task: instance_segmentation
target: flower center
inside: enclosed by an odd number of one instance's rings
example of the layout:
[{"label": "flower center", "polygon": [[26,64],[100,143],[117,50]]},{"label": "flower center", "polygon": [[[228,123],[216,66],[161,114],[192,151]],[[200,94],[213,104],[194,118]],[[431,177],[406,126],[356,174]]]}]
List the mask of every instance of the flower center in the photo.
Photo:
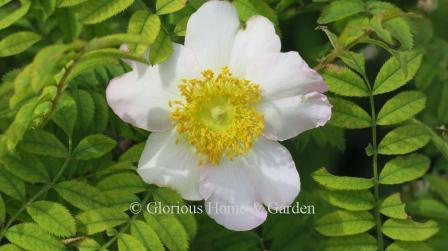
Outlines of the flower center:
[{"label": "flower center", "polygon": [[256,110],[256,104],[260,101],[261,95],[261,91],[259,85],[252,83],[248,80],[244,80],[233,77],[228,68],[224,67],[220,73],[216,75],[210,70],[206,70],[202,72],[203,79],[195,79],[183,80],[183,82],[179,87],[181,94],[186,99],[170,102],[170,106],[177,105],[171,115],[171,119],[177,124],[176,129],[182,135],[184,135],[188,142],[195,147],[197,152],[203,154],[206,158],[206,160],[214,165],[218,164],[223,156],[232,159],[247,152],[252,146],[253,142],[261,133],[264,127],[264,122],[263,115]]}]

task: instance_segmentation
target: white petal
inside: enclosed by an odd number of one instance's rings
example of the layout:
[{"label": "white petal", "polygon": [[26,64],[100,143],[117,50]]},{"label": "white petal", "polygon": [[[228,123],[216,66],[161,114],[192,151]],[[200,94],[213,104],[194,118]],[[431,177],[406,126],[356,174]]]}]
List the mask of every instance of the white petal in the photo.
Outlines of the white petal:
[{"label": "white petal", "polygon": [[270,140],[285,140],[296,136],[306,130],[322,126],[331,118],[331,107],[325,95],[318,92],[313,92],[300,96],[287,97],[266,102],[260,104],[259,109],[264,114],[265,128],[263,135]]},{"label": "white petal", "polygon": [[258,58],[254,58],[251,63],[247,68],[245,78],[255,83],[260,84],[263,92],[263,98],[269,100],[305,94],[312,91],[325,92],[327,88],[323,81],[322,77],[315,71],[309,67],[305,61],[300,56],[297,52],[289,52],[285,53],[281,53],[261,54]]},{"label": "white petal", "polygon": [[148,139],[138,165],[137,171],[146,183],[153,184],[164,187],[169,187],[177,191],[184,199],[191,200],[202,200],[198,190],[199,171],[198,160],[195,155],[193,148],[185,142],[181,140],[177,143],[176,142],[178,135],[174,128],[171,132],[161,133],[152,133]]},{"label": "white petal", "polygon": [[[291,156],[286,148],[279,143],[266,140],[261,138],[256,142],[251,150],[246,154],[234,160],[224,160],[217,166],[206,166],[201,169],[200,177],[200,193],[206,201],[206,206],[208,214],[219,223],[232,230],[248,230],[256,227],[262,223],[266,218],[267,214],[265,209],[260,205],[264,204],[271,208],[282,208],[292,203],[295,198],[298,194],[300,189],[300,182],[298,174]],[[223,209],[223,212],[216,209]],[[228,209],[227,213],[224,209]]]},{"label": "white petal", "polygon": [[151,131],[165,131],[173,126],[169,117],[171,110],[168,105],[169,100],[175,100],[180,98],[177,88],[182,78],[193,78],[199,73],[193,52],[181,45],[175,45],[172,57],[161,65],[154,66],[150,66],[133,61],[129,62],[133,70],[121,76],[115,78],[111,80],[107,88],[106,93],[108,104],[117,115],[125,121],[132,124],[137,127]]},{"label": "white petal", "polygon": [[235,36],[240,26],[238,15],[236,9],[228,1],[209,1],[201,6],[196,12],[191,15],[187,25],[185,41],[185,46],[191,48],[197,57],[202,70],[209,69],[216,71],[220,71],[222,67],[227,66],[229,62],[229,59]]},{"label": "white petal", "polygon": [[281,45],[280,39],[277,35],[273,24],[266,18],[262,16],[256,16],[249,19],[246,23],[246,28],[239,31],[236,36],[231,55],[230,62],[230,68],[235,75],[244,77],[248,67],[263,54],[280,53]]}]

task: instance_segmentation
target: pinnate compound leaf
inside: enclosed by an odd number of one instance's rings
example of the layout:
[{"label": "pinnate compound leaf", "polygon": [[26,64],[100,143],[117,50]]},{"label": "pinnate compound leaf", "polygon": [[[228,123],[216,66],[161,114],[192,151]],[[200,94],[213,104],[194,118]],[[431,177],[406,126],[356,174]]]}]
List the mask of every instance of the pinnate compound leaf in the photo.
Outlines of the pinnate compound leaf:
[{"label": "pinnate compound leaf", "polygon": [[106,197],[102,194],[100,190],[86,183],[78,181],[70,180],[72,181],[66,181],[56,184],[55,189],[62,198],[70,203],[74,206],[78,208],[83,210],[87,210],[107,206],[107,202]]},{"label": "pinnate compound leaf", "polygon": [[156,3],[156,14],[158,15],[162,15],[172,13],[178,11],[183,8],[184,8],[187,2],[187,0],[157,0]]},{"label": "pinnate compound leaf", "polygon": [[392,91],[402,86],[412,79],[419,68],[421,63],[422,57],[422,53],[418,51],[413,51],[411,52],[403,52],[401,56],[402,56],[404,61],[407,66],[405,71],[402,64],[396,56],[390,58],[381,68],[376,78],[373,89],[374,94],[380,94]]},{"label": "pinnate compound leaf", "polygon": [[71,136],[73,132],[78,114],[77,113],[77,107],[76,103],[72,97],[68,95],[63,94],[58,102],[54,112],[53,111],[52,119],[67,135]]},{"label": "pinnate compound leaf", "polygon": [[109,152],[116,146],[116,142],[112,139],[106,136],[98,134],[99,135],[91,135],[81,140],[77,147],[73,151],[73,158],[81,160],[86,160],[98,158]]},{"label": "pinnate compound leaf", "polygon": [[146,249],[140,241],[133,236],[128,234],[120,234],[118,238],[118,250],[121,251],[146,251]]},{"label": "pinnate compound leaf", "polygon": [[312,174],[313,179],[317,181],[321,185],[325,187],[330,189],[341,190],[365,190],[373,187],[374,183],[373,179],[360,178],[356,177],[338,176],[333,175],[326,170],[326,169],[322,167],[316,171]]},{"label": "pinnate compound leaf", "polygon": [[438,176],[434,175],[428,175],[424,177],[429,181],[430,184],[430,188],[440,196],[446,202],[444,203],[448,203],[448,181]]},{"label": "pinnate compound leaf", "polygon": [[362,212],[352,212],[339,210],[325,215],[319,218],[315,223],[315,229],[320,233],[325,236],[333,237],[337,236],[341,236],[352,235],[366,232],[367,231],[372,228],[375,224],[373,216],[368,212],[360,211]]},{"label": "pinnate compound leaf", "polygon": [[379,180],[381,184],[399,184],[413,180],[422,177],[428,170],[430,166],[430,159],[424,155],[418,154],[411,154],[411,155],[400,157],[395,158],[386,163],[380,174]]},{"label": "pinnate compound leaf", "polygon": [[366,111],[356,104],[350,101],[344,99],[338,98],[330,98],[330,102],[333,106],[332,115],[330,122],[332,125],[348,129],[359,129],[364,128],[371,127],[372,123],[372,120],[370,116]]},{"label": "pinnate compound leaf", "polygon": [[[159,188],[153,191],[154,200],[161,203],[163,205],[175,206],[178,205],[185,205],[184,201],[182,200],[181,196],[174,191],[170,189],[166,188]],[[192,214],[188,213],[176,213],[175,215],[182,224],[189,236],[190,240],[193,240],[197,232],[197,224],[195,218]]]},{"label": "pinnate compound leaf", "polygon": [[68,152],[67,148],[63,145],[55,135],[43,130],[32,130],[27,133],[21,143],[20,148],[25,151],[39,155],[50,156],[58,158],[64,158],[67,156]]},{"label": "pinnate compound leaf", "polygon": [[43,229],[36,224],[32,223],[21,223],[9,228],[5,235],[8,240],[12,243],[27,250],[53,250],[51,251],[67,250],[64,244],[59,240],[48,233]]},{"label": "pinnate compound leaf", "polygon": [[430,140],[430,136],[429,132],[426,128],[413,124],[402,126],[389,132],[381,141],[378,147],[378,153],[385,155],[406,154],[417,150],[425,146]]},{"label": "pinnate compound leaf", "polygon": [[328,251],[361,251],[359,250],[366,251],[376,251],[378,247],[376,239],[369,234],[365,233],[349,236],[330,238],[325,242],[325,250]]},{"label": "pinnate compound leaf", "polygon": [[166,246],[169,249],[167,250],[180,251],[188,250],[188,234],[179,221],[173,214],[154,214],[149,212],[157,212],[157,207],[150,205],[147,211],[144,212],[144,217],[147,223],[159,236],[162,241]]},{"label": "pinnate compound leaf", "polygon": [[433,199],[426,199],[425,198],[421,199],[413,200],[408,203],[406,208],[410,213],[422,216],[427,218],[431,218],[444,220],[448,220],[448,207],[444,204],[443,203]]},{"label": "pinnate compound leaf", "polygon": [[6,28],[10,26],[20,19],[21,18],[26,15],[29,10],[31,6],[31,1],[29,0],[20,0],[20,7],[12,12],[8,15],[6,16],[1,18],[0,23],[0,30]]},{"label": "pinnate compound leaf", "polygon": [[67,237],[72,236],[76,233],[76,227],[75,220],[68,210],[60,204],[54,202],[46,201],[36,201],[29,205],[26,209],[36,223],[41,227],[47,231],[57,236],[63,237]]},{"label": "pinnate compound leaf", "polygon": [[395,193],[384,199],[384,200],[381,204],[379,209],[380,213],[387,216],[391,218],[402,219],[407,219],[408,217],[407,213],[405,211],[405,204],[401,201],[399,193]]},{"label": "pinnate compound leaf", "polygon": [[323,74],[324,82],[327,84],[330,91],[339,95],[346,96],[361,97],[365,97],[369,95],[368,90],[366,85],[360,76],[354,72],[347,68],[335,65],[329,65],[324,69]]},{"label": "pinnate compound leaf", "polygon": [[426,222],[422,223],[413,221],[409,219],[405,220],[393,219],[389,219],[384,222],[382,228],[382,232],[391,239],[405,241],[423,241],[428,239],[434,235],[439,231],[439,227],[437,222],[430,220]]},{"label": "pinnate compound leaf", "polygon": [[356,14],[365,11],[366,7],[364,1],[360,0],[334,0],[336,1],[331,1],[329,5],[324,8],[322,13],[317,22],[320,24],[324,24],[333,22]]},{"label": "pinnate compound leaf", "polygon": [[122,224],[128,220],[128,215],[119,210],[111,208],[97,208],[86,211],[82,212],[75,217],[78,221],[79,230],[84,233],[89,235],[104,231],[108,229]]},{"label": "pinnate compound leaf", "polygon": [[[148,44],[154,43],[161,28],[161,24],[159,16],[153,14],[148,11],[144,10],[139,10],[133,14],[129,22],[128,27],[128,33],[133,34],[141,35],[145,39],[148,41]],[[138,54],[142,54],[148,49],[148,45],[144,45],[128,44],[129,51],[134,52]]]},{"label": "pinnate compound leaf", "polygon": [[9,196],[20,201],[23,201],[25,197],[25,186],[24,182],[4,169],[4,168],[1,164],[0,167],[0,191]]},{"label": "pinnate compound leaf", "polygon": [[85,24],[95,24],[104,21],[128,8],[135,0],[96,0],[94,1],[89,1],[85,2],[80,6],[78,11],[80,20]]},{"label": "pinnate compound leaf", "polygon": [[131,234],[140,241],[147,250],[156,251],[164,251],[165,249],[163,245],[156,232],[145,222],[140,220],[137,220],[132,223],[131,228]]},{"label": "pinnate compound leaf", "polygon": [[164,30],[160,30],[155,41],[154,42],[151,47],[149,56],[150,62],[151,64],[156,65],[161,63],[167,59],[168,59],[171,54],[172,54],[173,48],[173,44],[168,35]]},{"label": "pinnate compound leaf", "polygon": [[120,173],[118,174],[114,174],[106,177],[98,182],[97,187],[98,188],[103,191],[122,191],[132,193],[136,193],[141,192],[147,190],[146,185],[141,178],[137,175],[133,173]]},{"label": "pinnate compound leaf", "polygon": [[371,192],[367,190],[354,191],[336,190],[321,190],[319,193],[323,198],[325,200],[330,204],[337,207],[351,211],[363,211],[372,209],[374,206],[374,198]]},{"label": "pinnate compound leaf", "polygon": [[26,31],[22,31],[24,32],[18,32],[10,35],[6,37],[0,41],[0,57],[5,57],[15,55],[20,53],[24,51],[40,40],[41,40],[41,36],[35,33]]},{"label": "pinnate compound leaf", "polygon": [[386,250],[387,251],[435,251],[430,246],[423,242],[413,241],[396,241],[388,246]]},{"label": "pinnate compound leaf", "polygon": [[417,91],[405,91],[398,94],[386,102],[379,112],[377,119],[377,124],[382,125],[389,125],[399,123],[407,120],[411,118],[417,114],[425,108],[426,104],[426,96],[424,93]]}]

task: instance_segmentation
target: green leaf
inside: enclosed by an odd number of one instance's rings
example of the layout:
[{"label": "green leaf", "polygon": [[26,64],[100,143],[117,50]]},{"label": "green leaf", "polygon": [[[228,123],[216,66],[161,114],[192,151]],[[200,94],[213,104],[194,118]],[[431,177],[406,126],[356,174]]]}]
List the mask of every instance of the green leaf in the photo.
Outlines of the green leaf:
[{"label": "green leaf", "polygon": [[324,8],[321,15],[317,21],[320,24],[324,24],[329,23],[352,16],[361,12],[366,11],[365,3],[361,0],[337,0],[332,2]]},{"label": "green leaf", "polygon": [[13,244],[4,244],[6,245],[2,245],[0,248],[0,251],[21,251],[24,250],[19,247]]},{"label": "green leaf", "polygon": [[393,37],[399,41],[401,45],[401,48],[405,50],[410,50],[413,48],[414,42],[413,35],[409,22],[404,18],[394,18],[384,23],[384,27],[388,30],[389,30]]},{"label": "green leaf", "polygon": [[75,126],[75,131],[79,132],[85,132],[90,130],[92,122],[94,118],[95,108],[95,104],[91,94],[84,90],[81,90],[70,93],[71,97],[75,100],[77,107],[77,115],[78,115],[76,120],[77,122]]},{"label": "green leaf", "polygon": [[37,224],[47,231],[57,236],[62,237],[67,237],[72,236],[76,233],[76,229],[75,220],[68,210],[63,206],[57,203],[48,201],[37,201],[27,206],[26,210]]},{"label": "green leaf", "polygon": [[426,104],[426,96],[424,93],[417,91],[405,91],[398,94],[386,102],[379,112],[377,119],[377,124],[382,125],[389,125],[399,123],[407,120],[411,118],[417,114],[425,108]]},{"label": "green leaf", "polygon": [[325,251],[361,251],[359,250],[366,251],[376,251],[378,247],[376,239],[369,234],[365,233],[356,235],[340,237],[330,238],[325,241]]},{"label": "green leaf", "polygon": [[411,241],[406,242],[402,241],[396,241],[388,246],[386,250],[387,251],[433,251],[433,249],[429,246],[423,242]]},{"label": "green leaf", "polygon": [[[129,21],[128,28],[128,33],[133,34],[141,35],[145,39],[148,41],[148,44],[153,44],[156,39],[161,27],[161,24],[159,16],[153,14],[148,11],[144,10],[139,10],[133,14]],[[134,52],[138,54],[143,54],[147,49],[149,45],[139,45],[132,44],[128,45],[129,51]]]},{"label": "green leaf", "polygon": [[90,0],[61,0],[58,7],[69,7],[78,5],[84,2],[88,1]]},{"label": "green leaf", "polygon": [[189,18],[190,17],[185,17],[179,21],[176,25],[174,29],[174,33],[177,37],[178,36],[182,37],[186,35],[186,31]]},{"label": "green leaf", "polygon": [[67,148],[62,144],[56,136],[46,131],[42,130],[30,130],[25,136],[20,145],[20,148],[25,151],[39,155],[50,156],[58,158],[64,158],[67,156],[68,152]]},{"label": "green leaf", "polygon": [[337,207],[351,211],[363,211],[372,209],[374,206],[374,198],[371,192],[367,190],[355,191],[333,190],[322,190],[318,192],[322,197],[325,200],[330,204]]},{"label": "green leaf", "polygon": [[94,1],[88,1],[84,3],[80,6],[78,11],[80,20],[85,24],[95,24],[104,21],[121,12],[128,8],[135,0],[96,0]]},{"label": "green leaf", "polygon": [[69,136],[71,136],[73,132],[78,114],[77,113],[77,107],[76,103],[72,97],[64,93],[57,104],[55,110],[52,115],[52,120]]},{"label": "green leaf", "polygon": [[64,54],[69,48],[67,45],[57,44],[46,47],[39,51],[35,57],[33,63],[31,85],[34,91],[39,91],[45,86],[56,82],[54,76],[57,72],[60,64]]},{"label": "green leaf", "polygon": [[117,209],[121,211],[125,211],[129,210],[131,203],[138,201],[139,201],[139,199],[135,194],[125,190],[125,191],[116,190],[113,190],[109,191],[105,191],[101,193],[106,197],[108,203],[108,207]]},{"label": "green leaf", "polygon": [[333,237],[337,236],[341,236],[352,235],[366,232],[374,226],[375,226],[374,218],[370,213],[366,212],[351,212],[339,210],[325,215],[319,218],[315,223],[315,229],[320,233],[325,236]]},{"label": "green leaf", "polygon": [[78,181],[73,180],[69,181],[66,181],[56,184],[54,188],[57,192],[62,198],[70,203],[74,206],[83,210],[86,210],[95,208],[104,207],[107,205],[107,201],[104,195],[96,188],[86,183]]},{"label": "green leaf", "polygon": [[350,101],[339,98],[330,98],[330,102],[333,106],[332,115],[330,123],[335,126],[350,129],[357,129],[371,127],[372,120],[369,114],[363,109],[356,104]]},{"label": "green leaf", "polygon": [[379,180],[381,184],[399,184],[410,181],[414,180],[423,176],[428,170],[430,166],[430,159],[424,155],[418,154],[407,155],[409,156],[398,157],[393,159],[387,162],[380,174]]},{"label": "green leaf", "polygon": [[148,212],[156,212],[155,208],[151,204],[144,213],[144,217],[149,226],[157,233],[162,241],[166,246],[170,250],[175,251],[179,251],[188,250],[188,235],[182,225],[174,215],[170,214],[153,214]]},{"label": "green leaf", "polygon": [[412,79],[420,66],[422,58],[422,53],[418,51],[413,51],[409,52],[402,52],[401,56],[402,56],[404,61],[407,66],[407,73],[406,75],[402,65],[399,61],[395,56],[390,58],[381,68],[376,78],[373,89],[374,94],[380,94],[392,91],[402,86]]},{"label": "green leaf", "polygon": [[126,152],[125,152],[120,156],[119,161],[131,162],[135,162],[134,163],[139,161],[142,153],[144,149],[146,143],[144,142],[131,146]]},{"label": "green leaf", "polygon": [[10,26],[20,19],[21,18],[26,15],[29,10],[31,6],[31,1],[29,0],[20,0],[20,7],[15,10],[6,16],[3,16],[1,20],[0,21],[0,30],[6,28]]},{"label": "green leaf", "polygon": [[8,240],[12,243],[25,249],[30,250],[50,250],[54,251],[63,250],[67,250],[64,244],[59,240],[48,233],[37,225],[33,223],[21,223],[9,228],[5,235]]},{"label": "green leaf", "polygon": [[106,177],[98,182],[97,187],[98,188],[103,191],[123,191],[131,193],[138,193],[146,190],[147,189],[146,185],[141,178],[137,175],[133,173],[120,173],[118,174],[114,174]]},{"label": "green leaf", "polygon": [[1,160],[4,165],[4,168],[16,176],[25,181],[33,183],[37,182],[38,183],[44,183],[49,181],[49,178],[47,170],[41,161],[36,157],[30,154],[23,154],[17,153],[15,154],[7,154],[3,155]]},{"label": "green leaf", "polygon": [[276,11],[270,7],[270,6],[266,1],[262,0],[236,0],[231,3],[234,5],[238,12],[240,18],[244,23],[248,20],[253,16],[259,16],[259,15],[267,17],[273,24],[278,25],[278,19]]},{"label": "green leaf", "polygon": [[187,2],[187,0],[157,0],[156,3],[156,14],[158,15],[162,15],[172,13],[178,11],[183,8],[184,8]]},{"label": "green leaf", "polygon": [[101,247],[101,246],[98,242],[93,239],[89,238],[85,238],[81,240],[74,243],[73,245],[81,251],[95,251],[100,249]]},{"label": "green leaf", "polygon": [[173,49],[173,45],[168,35],[164,30],[160,30],[156,39],[152,45],[150,51],[149,57],[150,61],[151,64],[156,65],[161,63],[170,57],[172,53]]},{"label": "green leaf", "polygon": [[109,152],[116,146],[116,142],[112,139],[106,136],[98,134],[99,135],[91,135],[81,140],[77,147],[73,151],[73,158],[81,160],[86,160],[98,158]]},{"label": "green leaf", "polygon": [[133,236],[128,234],[120,234],[118,237],[118,250],[121,251],[146,251],[145,247],[144,247],[140,241]]},{"label": "green leaf", "polygon": [[78,17],[72,9],[66,8],[61,8],[56,11],[55,16],[57,20],[59,28],[59,30],[63,33],[64,39],[64,41],[69,42],[71,42],[77,39],[81,33],[82,27],[81,23],[79,21]]},{"label": "green leaf", "polygon": [[164,251],[165,249],[159,238],[157,234],[147,223],[140,220],[137,220],[132,223],[131,228],[131,234],[140,241],[147,250],[156,251]]},{"label": "green leaf", "polygon": [[23,201],[25,198],[25,186],[24,182],[8,172],[8,171],[4,170],[4,167],[0,165],[0,191],[11,197],[20,201]]},{"label": "green leaf", "polygon": [[385,42],[390,45],[393,44],[393,41],[391,33],[388,30],[384,29],[382,21],[383,17],[384,16],[374,15],[370,20],[370,26],[375,32],[378,37]]},{"label": "green leaf", "polygon": [[423,241],[428,239],[439,231],[439,227],[437,222],[431,220],[424,223],[416,222],[408,219],[408,220],[389,219],[382,225],[382,232],[387,236],[395,240],[408,241]]},{"label": "green leaf", "polygon": [[401,201],[400,197],[400,193],[395,193],[384,199],[384,200],[381,204],[379,209],[380,213],[387,216],[391,218],[402,219],[407,219],[408,217],[407,213],[405,211],[405,204]]},{"label": "green leaf", "polygon": [[364,74],[365,72],[365,60],[363,54],[350,51],[345,51],[340,57],[341,60],[348,66],[352,69],[361,74]]},{"label": "green leaf", "polygon": [[122,224],[128,220],[128,215],[124,213],[119,210],[111,208],[98,208],[82,212],[75,217],[79,223],[79,231],[89,235],[104,231],[110,228],[112,228]]},{"label": "green leaf", "polygon": [[0,196],[0,224],[3,224],[5,220],[5,213],[6,215],[5,205],[4,201],[1,195]]},{"label": "green leaf", "polygon": [[23,32],[17,32],[10,35],[6,37],[0,41],[0,57],[5,57],[15,55],[20,53],[24,51],[40,40],[41,40],[41,36],[37,34],[32,32],[25,31]]},{"label": "green leaf", "polygon": [[128,59],[146,64],[148,64],[148,61],[144,58],[136,54],[113,48],[106,48],[102,49],[99,49],[90,51],[87,53],[83,55],[82,60],[88,61],[90,60],[101,59],[110,57],[110,58],[118,60],[119,59]]},{"label": "green leaf", "polygon": [[448,220],[448,207],[444,204],[443,203],[433,199],[416,199],[418,200],[413,200],[408,203],[407,204],[407,210],[412,214],[414,214],[422,216],[426,218],[431,218],[444,220]]},{"label": "green leaf", "polygon": [[144,36],[140,35],[123,33],[118,33],[120,34],[114,34],[94,39],[89,42],[88,47],[89,50],[93,50],[105,48],[109,48],[115,46],[119,46],[123,44],[149,44],[147,40]]},{"label": "green leaf", "polygon": [[[185,205],[184,201],[182,200],[181,196],[174,191],[170,189],[166,188],[159,188],[153,191],[154,201],[159,202],[163,205],[176,206]],[[191,213],[183,213],[179,214],[175,214],[176,217],[180,222],[188,233],[190,240],[193,240],[197,232],[198,227],[196,221],[194,217]]]},{"label": "green leaf", "polygon": [[445,202],[446,203],[448,203],[448,181],[447,181],[442,178],[435,175],[428,175],[424,177],[429,181],[430,185],[430,188],[438,194]]},{"label": "green leaf", "polygon": [[336,65],[328,65],[324,70],[322,74],[324,81],[328,86],[329,90],[334,93],[344,96],[365,97],[369,95],[367,87],[363,80],[359,75],[347,68]]},{"label": "green leaf", "polygon": [[404,154],[412,152],[417,150],[423,147],[430,141],[430,135],[427,129],[418,125],[411,124],[409,125],[402,126],[391,131],[382,139],[378,147],[378,153],[385,155]]},{"label": "green leaf", "polygon": [[104,96],[104,95],[94,92],[91,93],[91,94],[94,101],[95,109],[94,117],[95,115],[95,122],[93,126],[93,132],[98,133],[106,131],[107,129],[108,124],[109,120],[109,108],[106,100]]},{"label": "green leaf", "polygon": [[341,190],[365,190],[373,187],[374,183],[372,179],[361,178],[355,177],[339,176],[335,176],[330,173],[323,167],[312,173],[313,179],[317,181],[321,185],[325,187],[330,189]]}]

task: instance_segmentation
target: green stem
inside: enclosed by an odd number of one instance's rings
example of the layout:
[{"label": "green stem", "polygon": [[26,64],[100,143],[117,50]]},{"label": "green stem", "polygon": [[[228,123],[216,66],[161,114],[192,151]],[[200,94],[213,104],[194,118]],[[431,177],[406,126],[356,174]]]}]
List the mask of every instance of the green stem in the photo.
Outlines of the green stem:
[{"label": "green stem", "polygon": [[[137,218],[140,214],[139,213],[135,213],[126,223],[120,230],[117,234],[106,243],[97,250],[105,250],[117,240],[120,235],[127,231],[130,226]],[[152,189],[150,189],[145,196],[141,204],[144,209],[146,209],[145,205],[147,204],[152,193]]]},{"label": "green stem", "polygon": [[25,202],[9,220],[4,227],[0,233],[0,241],[1,241],[9,228],[14,222],[21,213],[32,203],[49,190],[57,183],[59,179],[62,175],[69,164],[71,159],[72,143],[71,139],[69,139],[69,150],[66,158],[62,166],[54,178],[51,182],[46,184],[40,191],[35,194]]}]

